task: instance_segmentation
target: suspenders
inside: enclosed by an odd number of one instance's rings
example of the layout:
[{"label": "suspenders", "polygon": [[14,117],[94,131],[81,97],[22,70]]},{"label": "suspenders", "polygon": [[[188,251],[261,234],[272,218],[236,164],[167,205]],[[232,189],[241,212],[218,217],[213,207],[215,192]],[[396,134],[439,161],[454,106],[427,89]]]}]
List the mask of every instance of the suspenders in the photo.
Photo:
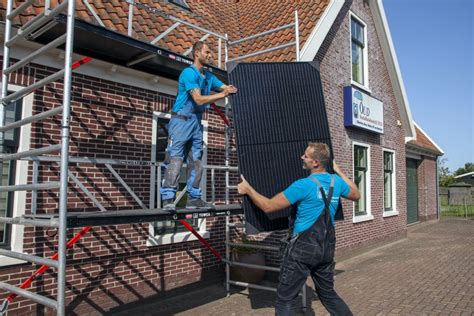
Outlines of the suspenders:
[{"label": "suspenders", "polygon": [[[332,199],[334,186],[334,175],[331,175],[331,180],[328,194],[326,197],[326,194],[319,180],[314,177],[310,176],[309,178],[314,182],[315,182],[320,191],[322,197],[325,205],[324,212],[324,220],[326,224],[327,224],[331,223],[330,218],[330,204]],[[296,217],[296,212],[297,208],[298,207],[294,206],[290,216],[289,219],[289,236],[293,235],[294,224]]]},{"label": "suspenders", "polygon": [[335,176],[331,175],[331,179],[328,196],[326,196],[325,192],[320,182],[317,178],[310,176],[309,178],[318,186],[325,205],[324,211],[325,223],[328,224],[330,223],[330,205],[332,198],[334,186],[334,177]]}]

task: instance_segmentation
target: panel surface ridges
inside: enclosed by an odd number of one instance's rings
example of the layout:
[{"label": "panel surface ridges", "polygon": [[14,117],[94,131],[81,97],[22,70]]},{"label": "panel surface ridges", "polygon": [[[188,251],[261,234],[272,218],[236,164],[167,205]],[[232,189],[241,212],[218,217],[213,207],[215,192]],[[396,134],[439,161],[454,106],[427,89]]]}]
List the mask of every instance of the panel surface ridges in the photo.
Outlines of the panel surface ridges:
[{"label": "panel surface ridges", "polygon": [[[308,172],[302,169],[301,155],[310,141],[323,142],[331,146],[330,135],[319,72],[316,62],[300,62],[296,63],[240,63],[229,72],[229,81],[238,88],[238,93],[231,97],[236,137],[239,170],[256,190],[266,196],[271,197],[288,187],[293,181],[308,176]],[[288,228],[288,219],[291,209],[268,215],[257,208],[248,198],[244,198],[243,205],[248,225],[248,233],[279,230]]]}]

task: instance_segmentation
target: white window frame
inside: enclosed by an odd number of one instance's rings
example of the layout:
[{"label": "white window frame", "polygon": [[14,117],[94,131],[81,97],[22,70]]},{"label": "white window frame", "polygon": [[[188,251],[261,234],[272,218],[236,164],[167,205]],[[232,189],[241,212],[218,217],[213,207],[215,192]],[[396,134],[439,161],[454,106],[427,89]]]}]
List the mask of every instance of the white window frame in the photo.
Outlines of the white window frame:
[{"label": "white window frame", "polygon": [[[16,252],[23,253],[24,239],[24,225],[12,225],[10,233],[10,250]],[[13,201],[13,208],[12,217],[18,217],[24,215],[26,210],[26,201],[27,191],[15,191]],[[20,127],[20,135],[19,139],[18,152],[30,150],[31,123]],[[15,184],[27,184],[28,172],[28,161],[20,160],[16,160]],[[23,97],[21,118],[23,118],[32,116],[32,110],[34,97],[34,93],[31,93]],[[0,255],[0,267],[25,263],[28,261],[21,260]],[[13,91],[18,91],[25,87],[9,84],[8,90]]]},{"label": "white window frame", "polygon": [[[351,11],[349,13],[349,38],[350,48],[349,50],[350,54],[350,58],[349,63],[350,61],[351,81],[351,85],[361,89],[367,92],[372,93],[369,87],[369,66],[368,49],[369,45],[367,33],[367,25],[364,21]],[[364,35],[365,45],[363,51],[364,65],[363,69],[364,81],[363,85],[353,80],[352,69],[352,26],[351,22],[353,18],[355,20],[364,26]]]},{"label": "white window frame", "polygon": [[[155,236],[155,231],[152,223],[149,226],[149,237],[147,241],[147,246],[156,246],[198,240],[191,232],[181,232],[164,234],[159,236]],[[153,112],[152,135],[152,147],[151,160],[156,163],[156,141],[158,129],[158,118],[171,119],[171,114],[169,113],[155,111]],[[202,120],[201,122],[203,126],[203,153],[202,162],[205,166],[207,161],[208,127],[208,120]],[[195,230],[205,239],[210,238],[210,233],[206,227],[206,219],[198,219],[198,229]],[[206,177],[204,171],[201,183],[202,195],[206,197]],[[154,190],[156,190],[156,186],[154,186]],[[156,194],[160,194],[158,191]]]},{"label": "white window frame", "polygon": [[[395,216],[399,215],[396,202],[397,201],[396,186],[396,155],[395,151],[391,149],[383,148],[382,155],[382,161],[383,163],[384,161],[384,152],[388,152],[392,154],[392,164],[393,162],[392,170],[392,206],[393,206],[391,211],[385,211],[385,201],[383,201],[383,217],[388,217]],[[382,183],[383,182],[384,184],[384,171],[385,169],[382,162]],[[383,198],[385,195],[385,185],[384,187],[384,191]]]},{"label": "white window frame", "polygon": [[353,168],[352,172],[354,180],[355,178],[355,167],[354,160],[355,146],[365,147],[367,150],[367,161],[366,186],[367,190],[366,195],[366,208],[367,214],[363,215],[355,216],[355,202],[353,202],[353,223],[358,223],[373,220],[374,218],[371,211],[371,156],[370,152],[371,146],[365,143],[354,141],[352,143],[352,164]]}]

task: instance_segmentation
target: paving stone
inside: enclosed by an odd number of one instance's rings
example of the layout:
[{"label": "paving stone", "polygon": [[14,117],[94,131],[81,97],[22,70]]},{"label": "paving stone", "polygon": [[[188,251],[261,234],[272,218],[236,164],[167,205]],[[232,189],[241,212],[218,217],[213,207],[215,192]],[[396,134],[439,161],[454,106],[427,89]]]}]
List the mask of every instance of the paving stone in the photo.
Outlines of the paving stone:
[{"label": "paving stone", "polygon": [[[355,315],[474,315],[474,275],[473,271],[474,253],[474,220],[447,219],[439,222],[411,226],[408,231],[408,237],[404,240],[363,254],[338,263],[336,269],[342,271],[335,278],[336,290],[349,306]],[[220,283],[187,294],[133,309],[125,309],[113,315],[237,315],[274,315],[274,304],[275,296],[273,292],[237,289],[233,287],[230,297],[226,297],[225,289]],[[307,293],[311,303],[305,315],[329,315],[311,291]],[[215,297],[215,300],[203,300],[203,296]],[[309,279],[307,285],[313,287]],[[297,311],[302,305],[299,301]]]}]

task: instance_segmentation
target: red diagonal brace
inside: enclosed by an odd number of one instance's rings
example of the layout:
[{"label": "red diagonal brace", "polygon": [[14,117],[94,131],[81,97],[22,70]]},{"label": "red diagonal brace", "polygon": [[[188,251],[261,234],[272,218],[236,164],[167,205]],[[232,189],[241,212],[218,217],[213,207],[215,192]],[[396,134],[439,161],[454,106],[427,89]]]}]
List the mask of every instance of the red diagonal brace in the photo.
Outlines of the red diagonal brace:
[{"label": "red diagonal brace", "polygon": [[[43,265],[35,271],[32,275],[19,286],[19,288],[24,289],[28,288],[36,279],[39,276],[45,273],[50,266]],[[68,241],[66,247],[71,249],[75,243],[93,227],[89,226],[81,229],[82,230],[73,237],[73,238]],[[9,303],[13,301],[17,296],[17,294],[11,293],[4,301],[0,309],[0,313],[5,313],[7,309]],[[84,57],[79,60],[73,63],[72,68],[73,70],[91,61],[93,59],[89,57]],[[54,260],[58,260],[59,254],[57,251],[50,259]]]},{"label": "red diagonal brace", "polygon": [[[48,265],[43,265],[35,271],[32,275],[19,286],[19,288],[24,289],[28,288],[36,279],[39,276],[45,273],[49,267]],[[89,226],[81,229],[81,231],[75,235],[72,239],[69,240],[67,244],[67,248],[72,248],[75,243],[93,227]],[[13,301],[17,296],[17,294],[11,293],[5,300],[3,304],[5,310],[1,312],[5,312],[9,303]],[[57,251],[50,259],[54,260],[58,260],[59,254]]]},{"label": "red diagonal brace", "polygon": [[227,126],[230,126],[229,120],[228,119],[223,112],[219,109],[215,103],[211,103],[210,105],[213,110],[216,111],[216,112]]},{"label": "red diagonal brace", "polygon": [[180,223],[184,225],[194,236],[196,236],[201,243],[212,252],[215,257],[220,261],[222,261],[222,257],[219,252],[210,245],[198,232],[196,232],[194,228],[185,220],[180,220]]}]

